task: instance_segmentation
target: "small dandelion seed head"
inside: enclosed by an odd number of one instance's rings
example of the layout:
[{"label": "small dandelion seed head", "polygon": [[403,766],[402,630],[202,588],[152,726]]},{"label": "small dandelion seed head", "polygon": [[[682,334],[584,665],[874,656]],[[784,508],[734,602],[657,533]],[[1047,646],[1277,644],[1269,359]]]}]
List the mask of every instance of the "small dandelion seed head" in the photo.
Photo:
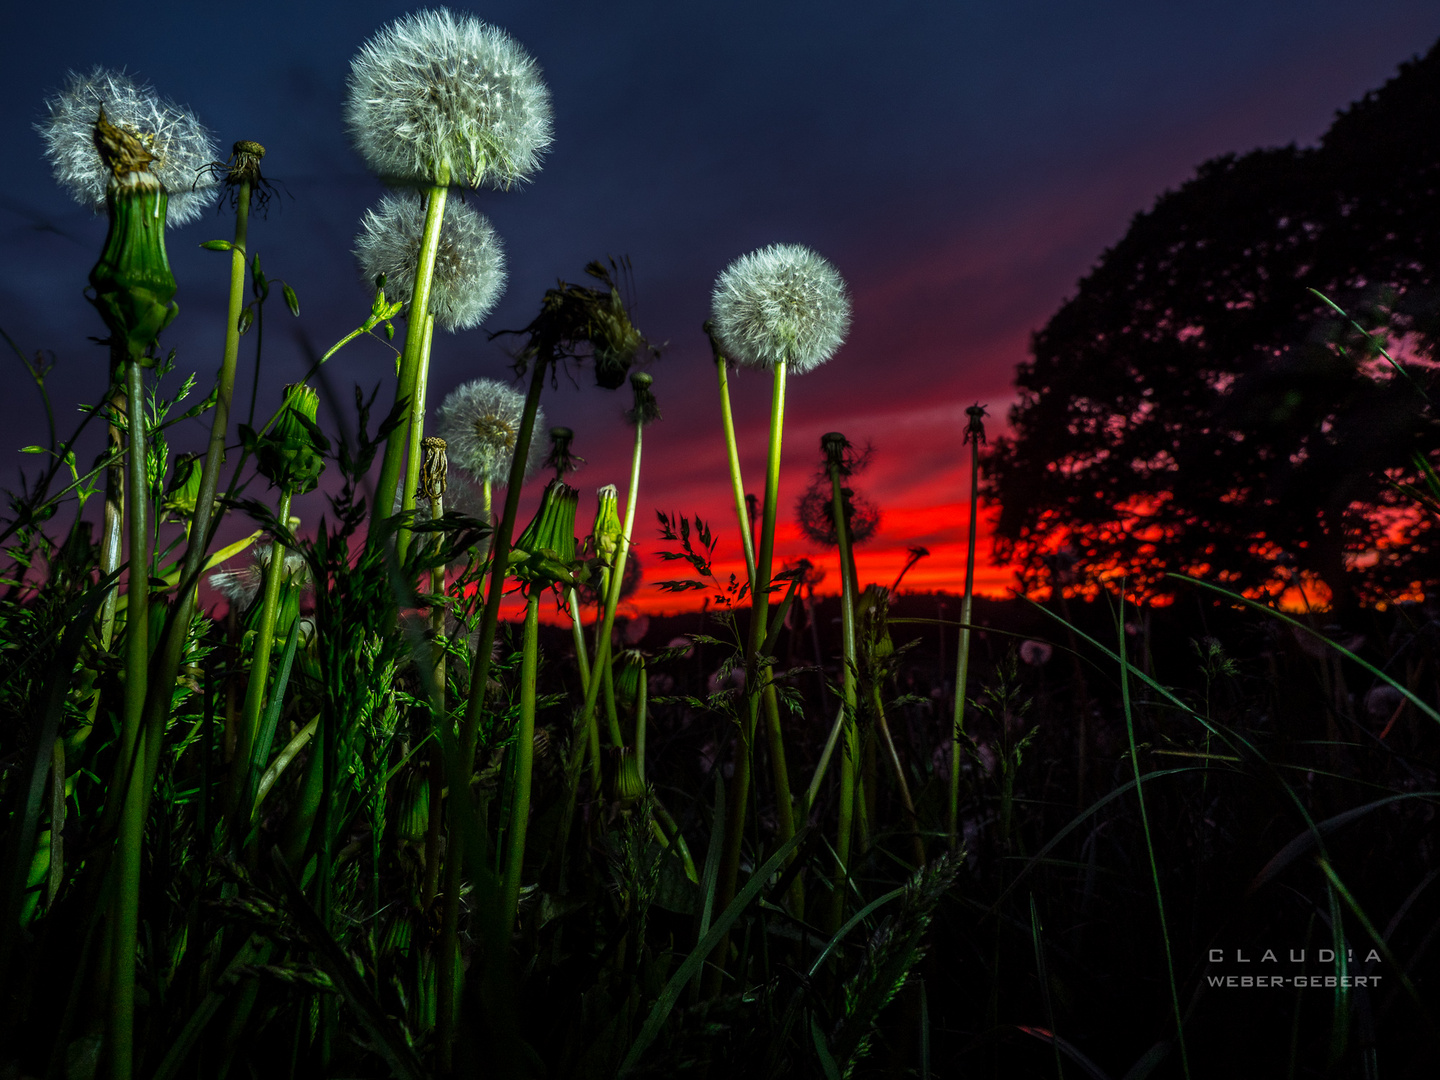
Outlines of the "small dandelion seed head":
[{"label": "small dandelion seed head", "polygon": [[388,25],[363,46],[352,62],[345,115],[353,140],[373,172],[391,181],[427,185],[441,183],[507,188],[530,177],[538,169],[540,156],[550,143],[552,125],[549,93],[537,64],[508,34],[475,18],[442,8],[411,13]]},{"label": "small dandelion seed head", "polygon": [[[236,610],[243,611],[251,606],[263,585],[265,573],[273,554],[273,544],[263,543],[251,547],[252,560],[241,567],[220,570],[208,576],[210,585],[223,595]],[[307,588],[311,583],[308,564],[300,552],[287,548],[282,566],[292,582]]]},{"label": "small dandelion seed head", "polygon": [[137,83],[124,73],[97,67],[87,74],[71,72],[65,87],[45,101],[46,119],[35,127],[44,138],[46,155],[58,183],[84,205],[98,212],[104,209],[112,174],[96,145],[95,128],[102,107],[109,122],[139,140],[153,158],[148,167],[169,194],[167,220],[173,226],[197,219],[212,199],[215,181],[206,170],[218,152],[212,135],[190,111],[158,96],[150,86]]},{"label": "small dandelion seed head", "polygon": [[[447,396],[437,412],[436,430],[445,441],[450,464],[466,472],[478,482],[507,483],[520,430],[526,396],[496,380],[480,379],[459,386]],[[544,440],[532,437],[525,472],[527,478],[541,469],[546,452]],[[537,410],[534,431],[544,430],[543,410]]]},{"label": "small dandelion seed head", "polygon": [[717,278],[712,295],[713,331],[728,358],[744,365],[768,370],[785,361],[791,374],[806,373],[830,358],[844,341],[850,324],[851,306],[846,284],[832,264],[810,249],[800,245],[775,244],[743,256],[732,263]]},{"label": "small dandelion seed head", "polygon": [[[451,201],[443,218],[428,309],[442,328],[452,332],[478,326],[498,302],[507,279],[502,245],[487,217],[461,202]],[[410,303],[425,220],[425,201],[412,195],[386,196],[378,209],[367,210],[354,250],[366,282],[373,284],[381,275],[385,276],[387,300]]]}]

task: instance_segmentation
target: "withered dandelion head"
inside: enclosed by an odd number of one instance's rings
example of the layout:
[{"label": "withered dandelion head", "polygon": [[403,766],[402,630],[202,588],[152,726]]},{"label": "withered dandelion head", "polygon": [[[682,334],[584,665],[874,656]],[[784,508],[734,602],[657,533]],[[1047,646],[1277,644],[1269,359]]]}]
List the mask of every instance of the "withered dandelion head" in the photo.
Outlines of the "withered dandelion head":
[{"label": "withered dandelion head", "polygon": [[167,222],[176,226],[198,218],[212,198],[215,181],[206,168],[218,156],[213,137],[191,112],[161,97],[149,86],[137,83],[127,75],[97,66],[87,74],[71,72],[64,88],[46,100],[46,120],[38,125],[56,181],[82,203],[97,212],[104,210],[113,173],[96,144],[96,126],[102,110],[109,124],[138,140],[148,158],[147,166],[168,193]]}]

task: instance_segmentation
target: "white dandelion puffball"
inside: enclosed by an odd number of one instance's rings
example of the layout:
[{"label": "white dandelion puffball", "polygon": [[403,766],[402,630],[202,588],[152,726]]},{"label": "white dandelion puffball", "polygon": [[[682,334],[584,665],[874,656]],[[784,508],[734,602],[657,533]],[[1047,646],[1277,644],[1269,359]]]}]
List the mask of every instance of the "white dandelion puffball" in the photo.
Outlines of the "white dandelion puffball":
[{"label": "white dandelion puffball", "polygon": [[[500,240],[487,217],[465,204],[451,199],[443,216],[428,309],[442,328],[452,332],[478,326],[499,301],[506,279],[504,252]],[[378,210],[367,210],[354,252],[370,286],[380,274],[385,274],[387,298],[410,303],[425,219],[425,201],[410,194],[384,197]]]},{"label": "white dandelion puffball", "polygon": [[[247,609],[254,601],[264,583],[264,577],[273,553],[273,545],[268,543],[254,545],[251,550],[253,558],[250,562],[237,568],[219,570],[209,576],[209,583],[240,611]],[[310,584],[309,568],[302,553],[287,548],[282,567],[293,582],[306,586]]]},{"label": "white dandelion puffball", "polygon": [[552,137],[549,93],[537,64],[508,34],[475,18],[441,9],[407,14],[377,33],[355,56],[348,82],[346,118],[353,140],[373,172],[388,180],[426,185],[444,183],[507,188],[532,176]]},{"label": "white dandelion puffball", "polygon": [[774,244],[736,259],[717,278],[711,299],[715,333],[730,360],[766,370],[786,361],[790,373],[806,373],[828,360],[844,341],[850,322],[851,305],[845,282],[833,265],[809,248],[799,245]]},{"label": "white dandelion puffball", "polygon": [[215,182],[205,167],[217,160],[218,150],[211,134],[192,113],[158,96],[150,86],[138,84],[125,74],[97,67],[85,76],[72,71],[64,88],[46,101],[46,121],[35,126],[45,140],[46,154],[58,182],[80,202],[98,212],[105,208],[111,173],[95,144],[94,129],[102,106],[109,122],[138,137],[155,159],[150,168],[168,194],[167,223],[176,226],[198,218],[212,199]]},{"label": "white dandelion puffball", "polygon": [[[480,482],[507,483],[518,438],[525,401],[524,395],[496,380],[479,379],[461,385],[447,396],[436,414],[436,432],[446,441],[448,461]],[[545,429],[544,411],[537,409],[525,472],[527,478],[539,470],[545,458],[544,440],[534,436]]]}]

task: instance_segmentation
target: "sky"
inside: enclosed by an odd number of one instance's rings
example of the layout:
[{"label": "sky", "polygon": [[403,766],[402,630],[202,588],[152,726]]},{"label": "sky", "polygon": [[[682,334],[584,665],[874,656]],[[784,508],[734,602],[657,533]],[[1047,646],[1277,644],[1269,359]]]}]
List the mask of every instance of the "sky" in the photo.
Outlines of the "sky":
[{"label": "sky", "polygon": [[[483,330],[435,335],[429,402],[473,377],[510,378],[506,341],[484,332],[526,325],[557,278],[577,282],[590,259],[628,255],[634,267],[633,319],[662,354],[650,367],[664,419],[647,430],[635,534],[647,581],[634,603],[650,611],[681,606],[654,584],[675,574],[656,557],[655,510],[706,518],[719,533],[718,571],[740,567],[710,351],[701,329],[715,276],[734,258],[774,242],[807,244],[833,262],[847,281],[855,307],[850,339],[826,365],[789,381],[776,563],[805,556],[830,570],[821,592],[839,587],[833,553],[815,550],[794,525],[794,505],[820,461],[819,435],[836,430],[876,451],[854,487],[882,509],[881,529],[858,553],[861,580],[888,584],[917,544],[931,553],[906,576],[906,588],[958,591],[964,583],[969,486],[965,407],[986,404],[991,438],[1001,433],[1027,343],[1135,215],[1218,153],[1317,140],[1335,114],[1440,38],[1440,7],[1431,0],[1228,0],[1203,4],[1127,0],[910,3],[544,3],[451,5],[505,29],[537,59],[552,93],[556,138],[539,174],[520,190],[467,195],[492,221],[506,248],[510,284]],[[88,339],[105,331],[81,294],[106,226],[53,183],[34,124],[70,69],[123,68],[194,111],[225,147],[242,138],[266,145],[265,170],[286,192],[250,230],[250,250],[299,294],[301,318],[269,309],[258,411],[270,415],[283,385],[305,373],[307,349],[323,349],[362,321],[370,304],[351,252],[361,216],[385,191],[350,145],[341,119],[349,61],[365,40],[412,5],[352,2],[235,7],[149,2],[140,18],[100,3],[29,4],[8,14],[0,163],[0,326],[28,356],[47,349],[62,433],[73,408],[103,395],[106,353]],[[161,340],[208,387],[220,360],[229,259],[198,246],[232,234],[232,218],[220,210],[168,235],[181,312]],[[573,427],[585,468],[570,479],[583,491],[580,529],[587,531],[594,487],[627,479],[632,438],[622,418],[630,394],[599,391],[584,370],[545,395],[548,422]],[[353,426],[351,386],[380,386],[382,412],[393,400],[393,353],[362,339],[326,365],[343,421]],[[759,493],[768,421],[769,378],[743,371],[731,379],[746,487]],[[14,355],[6,353],[9,392],[0,397],[0,425],[13,450],[45,439],[41,401]],[[1002,596],[1013,575],[991,564],[982,511],[978,588]],[[242,339],[236,413],[248,412],[254,341]],[[174,449],[200,448],[209,420],[172,431]],[[36,460],[13,454],[0,485],[13,488]],[[311,527],[325,508],[318,492],[295,509]],[[529,520],[539,493],[530,485],[519,520]],[[327,406],[320,422],[333,431],[341,416]],[[222,537],[250,531],[235,520]]]}]

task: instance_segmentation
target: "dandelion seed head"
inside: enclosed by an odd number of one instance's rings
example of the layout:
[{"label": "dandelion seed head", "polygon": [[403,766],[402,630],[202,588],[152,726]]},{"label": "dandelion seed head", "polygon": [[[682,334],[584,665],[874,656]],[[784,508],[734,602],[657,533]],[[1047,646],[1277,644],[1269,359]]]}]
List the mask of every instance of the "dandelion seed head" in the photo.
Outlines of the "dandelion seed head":
[{"label": "dandelion seed head", "polygon": [[[498,302],[507,279],[502,245],[487,217],[459,201],[450,201],[442,222],[428,309],[442,328],[452,332],[478,326]],[[378,209],[367,210],[354,250],[364,277],[371,286],[382,273],[386,278],[387,299],[410,303],[425,221],[425,201],[409,194],[384,196]]]},{"label": "dandelion seed head", "polygon": [[851,305],[845,282],[832,264],[810,249],[800,245],[775,244],[736,259],[717,277],[712,296],[714,330],[728,357],[740,364],[765,369],[787,361],[789,373],[806,373],[830,358],[844,341],[850,322]]},{"label": "dandelion seed head", "polygon": [[87,74],[70,73],[65,87],[45,101],[46,119],[35,127],[44,139],[46,156],[60,185],[82,203],[97,212],[104,210],[111,174],[95,144],[94,129],[102,106],[109,122],[137,137],[154,159],[149,168],[168,193],[167,223],[176,226],[198,218],[213,197],[214,180],[205,169],[219,154],[213,136],[190,111],[158,96],[149,85],[138,84],[127,75],[97,66]]},{"label": "dandelion seed head", "polygon": [[[461,385],[447,396],[437,412],[436,430],[446,440],[449,463],[466,472],[478,482],[507,483],[518,439],[526,396],[496,380],[479,379]],[[544,439],[531,438],[525,473],[526,477],[533,476],[542,466],[546,453]],[[536,412],[534,431],[543,430],[545,422],[542,409]]]},{"label": "dandelion seed head", "polygon": [[[217,571],[209,576],[210,585],[223,595],[236,610],[243,611],[253,603],[263,584],[265,573],[273,553],[273,544],[255,544],[251,549],[253,559],[243,566]],[[293,582],[308,587],[310,583],[309,568],[302,553],[287,548],[282,567]]]},{"label": "dandelion seed head", "polygon": [[475,18],[442,8],[411,13],[388,25],[363,46],[352,62],[345,116],[354,141],[374,173],[394,181],[424,184],[446,183],[507,188],[532,176],[552,138],[550,95],[537,64],[508,34]]}]

